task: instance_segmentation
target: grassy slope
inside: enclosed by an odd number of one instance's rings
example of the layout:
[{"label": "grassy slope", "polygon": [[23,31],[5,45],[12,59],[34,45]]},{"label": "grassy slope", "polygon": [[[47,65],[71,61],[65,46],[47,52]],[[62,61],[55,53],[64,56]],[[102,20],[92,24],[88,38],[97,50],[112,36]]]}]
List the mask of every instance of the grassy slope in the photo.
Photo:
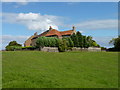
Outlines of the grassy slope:
[{"label": "grassy slope", "polygon": [[102,88],[107,87],[111,88],[113,87],[117,87],[118,74],[117,69],[118,62],[117,53],[109,52],[70,52],[60,53],[48,52],[30,51],[26,51],[20,52],[22,51],[18,51],[14,52],[3,52],[3,88],[8,88],[12,87],[19,88],[65,88],[92,88],[97,87],[95,88],[104,87]]}]

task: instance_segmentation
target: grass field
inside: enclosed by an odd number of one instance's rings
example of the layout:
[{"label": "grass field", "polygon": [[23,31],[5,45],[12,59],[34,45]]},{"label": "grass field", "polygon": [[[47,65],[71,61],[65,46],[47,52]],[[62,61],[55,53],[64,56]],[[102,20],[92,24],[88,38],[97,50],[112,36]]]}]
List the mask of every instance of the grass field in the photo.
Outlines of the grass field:
[{"label": "grass field", "polygon": [[2,53],[3,76],[3,88],[114,88],[118,87],[118,53],[116,52],[69,52],[59,53],[49,52],[29,51],[14,51],[12,52],[4,52]]}]

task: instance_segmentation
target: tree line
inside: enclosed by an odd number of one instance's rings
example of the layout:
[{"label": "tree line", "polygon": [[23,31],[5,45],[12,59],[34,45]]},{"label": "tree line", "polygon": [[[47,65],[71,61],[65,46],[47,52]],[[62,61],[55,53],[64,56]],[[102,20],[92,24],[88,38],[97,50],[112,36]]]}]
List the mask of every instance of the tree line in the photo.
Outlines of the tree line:
[{"label": "tree line", "polygon": [[95,42],[97,41],[93,40],[94,39],[90,36],[86,36],[82,35],[79,31],[75,34],[74,32],[70,37],[72,40],[74,44],[74,47],[89,48],[87,47],[100,47],[100,45]]},{"label": "tree line", "polygon": [[91,36],[86,36],[82,35],[79,31],[75,34],[74,32],[70,37],[64,37],[61,39],[59,39],[55,37],[43,37],[45,36],[37,38],[36,45],[36,46],[40,48],[47,47],[58,47],[59,51],[62,52],[66,51],[67,50],[71,50],[73,46],[74,47],[86,48],[91,47],[100,47],[100,45],[99,45],[93,40]]}]

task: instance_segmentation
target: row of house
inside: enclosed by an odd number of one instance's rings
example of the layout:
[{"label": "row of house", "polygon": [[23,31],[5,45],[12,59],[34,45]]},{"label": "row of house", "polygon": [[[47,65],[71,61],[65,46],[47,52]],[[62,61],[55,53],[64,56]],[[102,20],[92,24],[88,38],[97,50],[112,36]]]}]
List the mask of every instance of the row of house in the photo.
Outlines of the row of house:
[{"label": "row of house", "polygon": [[71,30],[63,31],[59,31],[55,29],[53,29],[50,25],[49,30],[47,30],[44,32],[38,35],[36,31],[36,33],[33,34],[35,35],[33,35],[26,40],[24,44],[25,48],[27,46],[35,46],[36,44],[36,42],[37,38],[42,37],[40,36],[51,37],[57,37],[58,38],[69,37],[74,33],[76,33],[76,29],[74,25]]}]

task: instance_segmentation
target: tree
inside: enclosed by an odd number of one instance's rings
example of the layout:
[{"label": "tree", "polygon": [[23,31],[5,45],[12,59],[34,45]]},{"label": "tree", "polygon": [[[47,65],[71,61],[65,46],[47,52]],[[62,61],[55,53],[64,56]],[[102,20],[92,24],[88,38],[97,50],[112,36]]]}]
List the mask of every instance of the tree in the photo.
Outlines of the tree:
[{"label": "tree", "polygon": [[78,39],[75,33],[74,33],[70,36],[74,44],[74,47],[77,47],[78,43],[77,45],[78,41]]},{"label": "tree", "polygon": [[82,34],[78,31],[76,34],[77,38],[78,42],[77,40],[78,44],[77,42],[77,47],[81,47],[82,49],[83,45],[83,38]]},{"label": "tree", "polygon": [[70,37],[73,42],[75,47],[79,47],[84,48],[82,47],[86,48],[91,47],[93,46],[94,47],[100,47],[100,45],[98,45],[94,40],[93,41],[91,36],[86,36],[82,35],[79,31],[75,34],[74,32],[71,36],[72,37]]},{"label": "tree", "polygon": [[59,43],[58,48],[59,52],[65,52],[65,51],[67,48],[67,40],[65,39],[59,39]]},{"label": "tree", "polygon": [[69,47],[74,47],[74,44],[70,37],[65,37],[61,39],[64,40],[65,38],[66,42],[66,45]]},{"label": "tree", "polygon": [[45,46],[44,42],[45,43],[44,39],[45,41],[45,37],[39,37],[38,39],[37,37],[36,45],[39,49],[43,48]]},{"label": "tree", "polygon": [[19,44],[15,41],[12,41],[7,45],[12,46],[21,46],[23,45]]},{"label": "tree", "polygon": [[5,47],[7,51],[13,51],[19,49],[17,50],[22,49],[22,45],[17,43],[16,41],[10,41],[12,42],[8,42],[10,43]]},{"label": "tree", "polygon": [[88,47],[91,47],[92,45],[92,38],[93,37],[89,36],[88,35],[87,40]]},{"label": "tree", "polygon": [[109,43],[112,43],[113,44],[116,51],[120,51],[120,36],[117,37],[119,38],[113,38],[112,41],[111,39]]},{"label": "tree", "polygon": [[97,42],[95,40],[91,40],[91,46],[94,47],[100,47],[99,43],[98,45]]},{"label": "tree", "polygon": [[87,37],[85,36],[83,36],[83,46],[84,48],[88,48],[88,46]]}]

